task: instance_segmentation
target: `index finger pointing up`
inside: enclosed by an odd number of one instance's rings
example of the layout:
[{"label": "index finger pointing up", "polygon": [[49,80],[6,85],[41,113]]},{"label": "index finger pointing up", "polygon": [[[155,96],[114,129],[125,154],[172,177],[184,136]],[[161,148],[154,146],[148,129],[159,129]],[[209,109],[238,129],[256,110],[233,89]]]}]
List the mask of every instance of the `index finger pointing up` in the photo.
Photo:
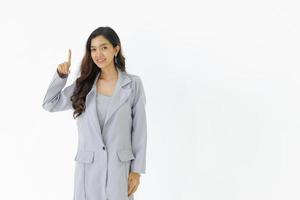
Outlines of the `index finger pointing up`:
[{"label": "index finger pointing up", "polygon": [[71,63],[71,49],[69,49],[68,54],[68,62]]}]

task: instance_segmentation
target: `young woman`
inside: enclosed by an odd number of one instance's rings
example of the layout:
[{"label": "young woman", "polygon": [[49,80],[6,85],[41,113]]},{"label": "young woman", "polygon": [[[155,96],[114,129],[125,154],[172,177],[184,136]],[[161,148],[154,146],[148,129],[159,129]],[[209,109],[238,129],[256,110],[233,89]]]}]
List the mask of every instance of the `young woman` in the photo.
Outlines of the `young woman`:
[{"label": "young woman", "polygon": [[138,75],[127,73],[125,67],[125,59],[123,55],[120,40],[115,31],[109,27],[99,27],[91,33],[86,43],[86,51],[81,63],[80,70],[80,76],[70,85],[65,87],[70,70],[71,62],[71,50],[69,50],[68,60],[58,65],[44,98],[42,106],[46,111],[53,112],[62,111],[73,109],[73,117],[76,121],[78,133],[78,146],[75,158],[74,200],[132,200],[140,182],[140,174],[145,173],[146,163],[147,127],[145,108],[146,98],[143,85],[141,79]]}]

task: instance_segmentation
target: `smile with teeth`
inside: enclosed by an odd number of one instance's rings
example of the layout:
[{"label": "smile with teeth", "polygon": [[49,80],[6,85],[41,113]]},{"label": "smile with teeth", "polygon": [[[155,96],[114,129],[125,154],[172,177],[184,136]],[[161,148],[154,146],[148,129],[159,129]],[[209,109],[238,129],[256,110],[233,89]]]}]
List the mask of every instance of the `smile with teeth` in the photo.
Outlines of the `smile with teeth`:
[{"label": "smile with teeth", "polygon": [[99,62],[103,62],[105,59],[106,58],[102,59],[98,59],[95,61]]}]

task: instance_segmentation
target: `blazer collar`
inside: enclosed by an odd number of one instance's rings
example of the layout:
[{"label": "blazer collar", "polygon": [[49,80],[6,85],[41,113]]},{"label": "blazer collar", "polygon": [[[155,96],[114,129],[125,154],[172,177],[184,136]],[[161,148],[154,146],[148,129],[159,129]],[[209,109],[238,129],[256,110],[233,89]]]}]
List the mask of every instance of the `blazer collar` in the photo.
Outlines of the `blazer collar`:
[{"label": "blazer collar", "polygon": [[[106,125],[108,121],[117,110],[129,97],[132,91],[130,84],[129,84],[132,80],[127,73],[122,71],[118,68],[117,67],[118,75],[118,79],[110,102],[108,106],[106,116],[102,130],[105,130]],[[100,125],[97,113],[97,103],[96,99],[97,91],[96,84],[100,74],[99,72],[94,82],[91,90],[88,94],[86,98],[86,103],[90,103],[91,109],[89,114],[90,119],[96,128],[99,134],[103,141]]]},{"label": "blazer collar", "polygon": [[[122,87],[124,87],[127,83],[131,82],[131,80],[126,72],[121,71],[118,67],[117,69],[118,74],[118,78],[116,86]],[[97,92],[96,88],[97,84],[97,81],[100,75],[100,73],[98,73],[93,83],[93,84],[92,88],[90,92],[95,93]],[[118,87],[114,88],[116,89]]]}]

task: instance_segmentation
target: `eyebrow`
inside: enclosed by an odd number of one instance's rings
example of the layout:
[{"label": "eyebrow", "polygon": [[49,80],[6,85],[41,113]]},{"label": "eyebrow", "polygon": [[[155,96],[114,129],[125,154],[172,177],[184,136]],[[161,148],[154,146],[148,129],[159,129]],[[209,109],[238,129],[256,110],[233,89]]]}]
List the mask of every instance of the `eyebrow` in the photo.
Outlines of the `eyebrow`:
[{"label": "eyebrow", "polygon": [[[100,45],[99,46],[109,45],[107,44],[109,43],[104,43]],[[94,46],[90,45],[92,46],[90,47],[96,47]]]}]

